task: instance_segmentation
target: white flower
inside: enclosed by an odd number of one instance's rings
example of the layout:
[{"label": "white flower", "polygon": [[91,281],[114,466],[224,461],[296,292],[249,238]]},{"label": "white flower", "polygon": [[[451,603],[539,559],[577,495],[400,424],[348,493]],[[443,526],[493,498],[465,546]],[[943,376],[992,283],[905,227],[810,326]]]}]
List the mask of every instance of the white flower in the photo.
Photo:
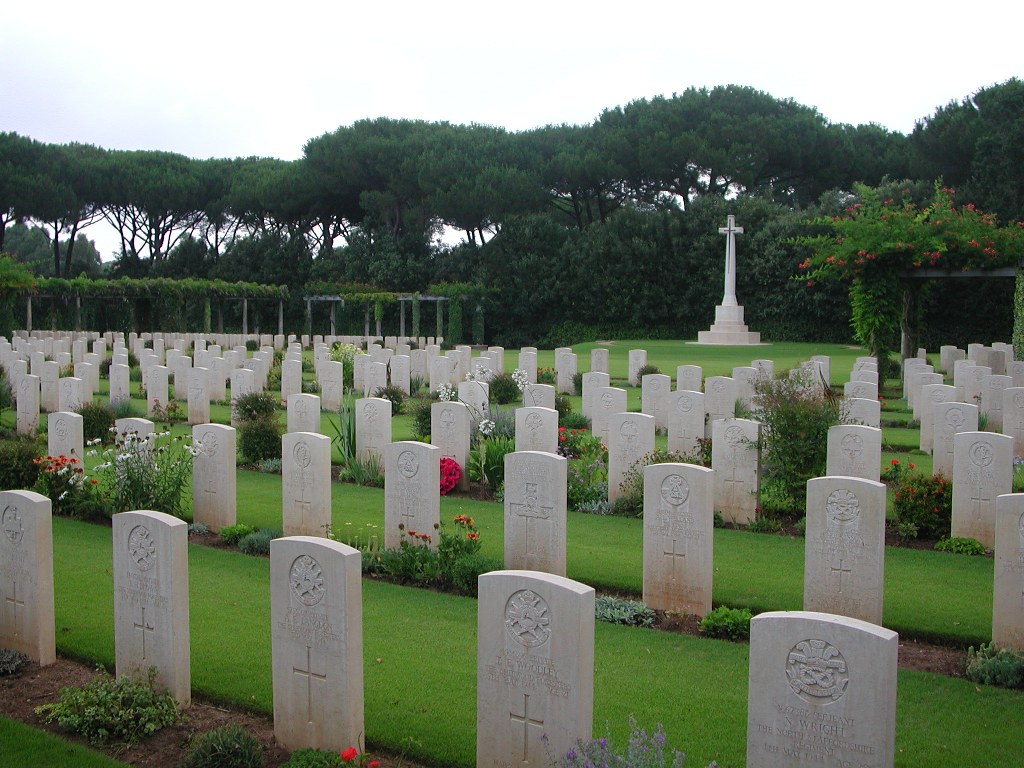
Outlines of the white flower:
[{"label": "white flower", "polygon": [[456,390],[451,384],[445,383],[439,386],[437,390],[440,400],[446,402],[453,400],[455,398]]},{"label": "white flower", "polygon": [[488,419],[484,419],[479,422],[478,429],[481,435],[485,436],[490,436],[494,429],[495,425],[494,421]]},{"label": "white flower", "polygon": [[61,501],[65,499],[68,495],[68,491],[65,491],[59,495],[58,500],[59,501]]},{"label": "white flower", "polygon": [[529,382],[529,378],[526,371],[517,368],[512,372],[512,377],[520,392],[524,392],[526,386]]}]

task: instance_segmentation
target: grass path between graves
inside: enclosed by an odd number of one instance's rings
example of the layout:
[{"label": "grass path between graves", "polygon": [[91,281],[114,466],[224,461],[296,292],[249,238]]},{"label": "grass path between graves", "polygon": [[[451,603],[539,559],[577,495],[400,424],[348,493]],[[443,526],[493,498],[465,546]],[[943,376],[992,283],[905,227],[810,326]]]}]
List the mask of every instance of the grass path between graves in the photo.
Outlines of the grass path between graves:
[{"label": "grass path between graves", "polygon": [[[887,547],[885,553],[884,625],[909,637],[960,646],[977,645],[990,639],[994,561],[989,558],[973,558],[929,551]],[[802,609],[805,540],[716,528],[715,533],[713,603],[750,608],[753,612]],[[568,512],[568,576],[600,589],[642,594],[642,521]],[[333,530],[339,539],[358,545],[374,535],[383,538],[383,490],[336,483],[332,485]],[[238,472],[238,520],[258,527],[281,528],[281,485],[279,476],[242,471]],[[480,529],[483,553],[502,560],[503,512],[501,504],[447,497],[441,501],[442,521],[464,513],[474,518]]]},{"label": "grass path between graves", "polygon": [[75,768],[123,768],[124,764],[86,747],[71,743],[49,733],[0,716],[0,744],[4,745],[0,751],[0,768],[24,768],[28,766],[75,766]]},{"label": "grass path between graves", "polygon": [[[363,585],[366,734],[371,745],[440,766],[472,766],[475,757],[476,600],[366,580]],[[669,633],[597,624],[595,660],[595,733],[603,733],[606,721],[616,736],[625,737],[627,717],[632,713],[642,725],[664,724],[673,745],[688,753],[688,765],[705,766],[714,758],[723,766],[741,766],[744,759],[748,646]],[[231,551],[189,546],[192,681],[194,690],[204,696],[265,712],[272,711],[269,622],[269,561]],[[1017,737],[1024,725],[1024,694],[923,673],[899,672],[897,766],[987,766],[1015,764]],[[110,529],[56,518],[54,528],[58,650],[63,654],[109,666],[113,663],[113,615]]]}]

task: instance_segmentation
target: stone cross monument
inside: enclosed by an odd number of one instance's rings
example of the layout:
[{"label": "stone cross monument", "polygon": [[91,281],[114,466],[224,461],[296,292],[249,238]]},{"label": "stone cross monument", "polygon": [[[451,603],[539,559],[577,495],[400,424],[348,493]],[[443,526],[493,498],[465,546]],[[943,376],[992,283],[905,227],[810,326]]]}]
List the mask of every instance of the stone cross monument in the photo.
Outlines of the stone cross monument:
[{"label": "stone cross monument", "polygon": [[715,308],[715,321],[709,330],[699,332],[697,343],[717,345],[755,345],[760,343],[760,333],[750,332],[744,322],[744,308],[738,302],[736,295],[736,262],[735,235],[744,233],[743,227],[736,227],[734,214],[727,217],[727,225],[719,229],[719,233],[726,236],[726,257],[723,301]]}]

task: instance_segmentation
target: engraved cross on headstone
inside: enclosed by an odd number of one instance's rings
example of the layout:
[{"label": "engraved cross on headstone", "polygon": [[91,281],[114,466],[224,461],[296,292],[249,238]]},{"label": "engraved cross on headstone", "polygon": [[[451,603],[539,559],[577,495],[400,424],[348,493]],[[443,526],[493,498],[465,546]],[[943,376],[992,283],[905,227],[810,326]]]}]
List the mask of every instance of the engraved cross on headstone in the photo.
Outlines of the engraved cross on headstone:
[{"label": "engraved cross on headstone", "polygon": [[526,532],[526,557],[536,554],[530,551],[530,519],[549,519],[554,506],[544,506],[539,503],[537,496],[537,483],[526,483],[524,493],[524,503],[509,503],[514,515],[525,518]]},{"label": "engraved cross on headstone", "polygon": [[733,461],[731,468],[730,476],[723,481],[726,485],[727,491],[727,502],[729,506],[733,506],[737,504],[736,492],[744,486],[744,479],[736,477],[736,458],[734,450]]},{"label": "engraved cross on headstone", "polygon": [[14,628],[14,634],[16,637],[20,634],[18,630],[18,607],[25,608],[25,604],[23,600],[17,600],[17,582],[12,580],[12,595],[5,598],[5,602],[12,606],[14,620],[13,624]]},{"label": "engraved cross on headstone", "polygon": [[844,573],[848,574],[853,572],[849,567],[844,567],[844,560],[840,559],[839,568],[833,567],[830,568],[831,572],[839,574],[839,594],[843,593],[842,584],[842,578]]},{"label": "engraved cross on headstone", "polygon": [[533,727],[543,729],[544,721],[535,719],[529,717],[528,709],[530,696],[527,694],[523,694],[524,700],[523,715],[518,715],[510,711],[510,721],[521,723],[523,727],[523,748],[521,764],[530,764],[529,755],[529,726]]},{"label": "engraved cross on headstone", "polygon": [[974,513],[976,519],[980,519],[983,511],[983,505],[991,503],[992,499],[991,489],[979,484],[975,492],[971,495],[971,500],[974,504]]},{"label": "engraved cross on headstone", "polygon": [[311,646],[306,646],[306,663],[304,669],[293,665],[293,674],[306,678],[307,696],[307,722],[313,723],[312,714],[312,685],[314,680],[326,683],[327,678],[327,674],[319,674],[312,672],[311,657]]},{"label": "engraved cross on headstone", "polygon": [[146,648],[146,633],[154,633],[155,629],[152,623],[147,622],[145,616],[145,606],[142,606],[142,623],[134,623],[133,627],[141,632],[142,642],[142,658],[143,660],[147,659]]},{"label": "engraved cross on headstone", "polygon": [[672,570],[671,581],[677,581],[676,574],[676,566],[678,562],[678,558],[683,558],[685,563],[685,552],[676,552],[677,540],[673,538],[672,542],[672,546],[671,550],[664,550],[663,553],[666,557],[670,557],[671,559]]}]

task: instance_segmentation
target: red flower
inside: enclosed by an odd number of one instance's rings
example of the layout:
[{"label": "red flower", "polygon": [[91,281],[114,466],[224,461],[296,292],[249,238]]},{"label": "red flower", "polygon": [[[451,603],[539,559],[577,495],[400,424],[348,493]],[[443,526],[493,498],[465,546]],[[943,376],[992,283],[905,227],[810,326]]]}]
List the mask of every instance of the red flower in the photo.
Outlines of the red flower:
[{"label": "red flower", "polygon": [[355,747],[351,747],[351,746],[341,751],[340,756],[344,762],[350,762],[358,756],[358,751]]},{"label": "red flower", "polygon": [[891,460],[891,464],[894,466],[898,466],[900,462],[899,459],[894,458],[894,459]]}]

